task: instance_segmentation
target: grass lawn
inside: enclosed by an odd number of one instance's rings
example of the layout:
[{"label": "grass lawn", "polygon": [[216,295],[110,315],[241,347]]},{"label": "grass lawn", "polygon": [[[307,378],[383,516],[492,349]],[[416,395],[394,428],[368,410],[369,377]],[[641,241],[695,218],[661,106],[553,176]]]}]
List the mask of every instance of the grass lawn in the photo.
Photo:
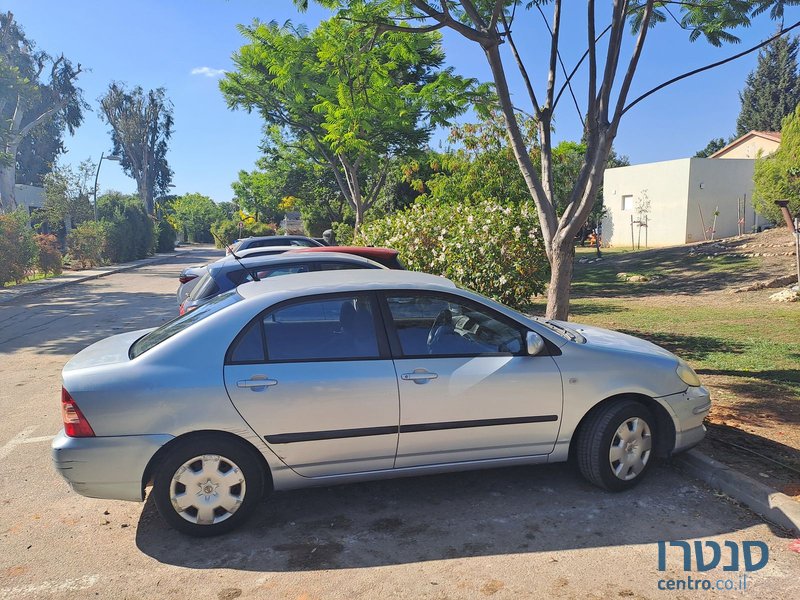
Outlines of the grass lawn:
[{"label": "grass lawn", "polygon": [[26,283],[44,279],[49,278],[56,276],[55,274],[50,273],[46,275],[40,272],[36,272],[31,275],[25,277],[22,281],[18,282],[7,282],[2,286],[7,288],[14,286],[20,283]]}]

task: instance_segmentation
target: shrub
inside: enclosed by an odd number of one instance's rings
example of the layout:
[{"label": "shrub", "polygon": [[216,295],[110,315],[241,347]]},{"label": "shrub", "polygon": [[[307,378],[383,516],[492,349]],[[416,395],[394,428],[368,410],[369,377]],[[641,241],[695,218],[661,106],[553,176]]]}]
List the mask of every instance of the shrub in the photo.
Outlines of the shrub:
[{"label": "shrub", "polygon": [[108,237],[106,247],[103,258],[109,262],[116,263],[127,262],[145,257],[151,253],[154,243],[153,221],[148,215],[141,200],[136,196],[128,196],[114,192],[98,198],[98,217],[106,224]]},{"label": "shrub", "polygon": [[240,233],[238,226],[239,220],[226,219],[215,222],[211,227],[211,231],[217,248],[222,248],[233,243],[237,239],[241,237],[258,236],[267,236],[276,234],[276,229],[274,226],[261,223],[256,223],[246,224]]},{"label": "shrub", "polygon": [[56,236],[51,234],[37,234],[34,239],[38,250],[38,254],[37,265],[39,270],[46,275],[50,273],[57,275],[62,273],[62,256],[58,246],[58,240]]},{"label": "shrub", "polygon": [[173,251],[175,246],[176,232],[175,230],[167,220],[156,221],[154,228],[154,252],[160,253]]},{"label": "shrub", "polygon": [[331,229],[333,230],[335,239],[337,245],[349,245],[353,243],[354,237],[354,228],[351,224],[343,222],[336,222],[331,224]]},{"label": "shrub", "polygon": [[29,225],[27,211],[20,210],[7,214],[0,214],[0,287],[10,282],[20,282],[33,267],[36,259],[36,245],[33,238],[33,233]]},{"label": "shrub", "polygon": [[103,258],[106,252],[109,238],[108,231],[108,224],[103,222],[86,221],[70,232],[68,236],[68,246],[72,263],[82,269],[93,267],[103,263]]},{"label": "shrub", "polygon": [[401,258],[410,270],[417,270],[445,276],[460,285],[514,307],[525,308],[534,296],[542,293],[549,278],[549,268],[539,230],[536,210],[530,201],[506,206],[490,200],[484,200],[469,204],[445,204],[419,201],[404,211],[368,223],[363,226],[357,241],[369,245],[393,247],[398,250]]}]

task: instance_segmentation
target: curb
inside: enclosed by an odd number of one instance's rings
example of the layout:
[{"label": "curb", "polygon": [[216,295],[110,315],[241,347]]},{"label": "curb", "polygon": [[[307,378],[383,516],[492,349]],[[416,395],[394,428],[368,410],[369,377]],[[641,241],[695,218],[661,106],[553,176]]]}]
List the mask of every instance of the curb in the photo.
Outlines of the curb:
[{"label": "curb", "polygon": [[67,286],[84,282],[131,270],[152,264],[156,264],[174,258],[189,254],[191,250],[184,251],[154,256],[154,257],[127,264],[101,272],[60,282],[54,282],[49,285],[40,285],[35,288],[26,291],[14,292],[5,297],[0,292],[0,304],[10,303],[17,299],[38,295]]},{"label": "curb", "polygon": [[711,458],[696,449],[674,456],[673,461],[681,470],[729,496],[771,522],[800,536],[800,503],[780,492]]}]

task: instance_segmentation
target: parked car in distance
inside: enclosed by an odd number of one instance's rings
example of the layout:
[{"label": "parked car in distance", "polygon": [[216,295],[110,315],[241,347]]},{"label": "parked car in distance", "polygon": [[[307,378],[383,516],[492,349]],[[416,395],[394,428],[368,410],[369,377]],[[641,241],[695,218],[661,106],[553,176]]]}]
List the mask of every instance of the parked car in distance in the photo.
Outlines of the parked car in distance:
[{"label": "parked car in distance", "polygon": [[368,258],[390,269],[401,270],[405,270],[405,267],[400,260],[398,256],[398,251],[390,248],[376,247],[352,246],[326,246],[315,248],[299,248],[290,250],[292,253],[315,252],[333,252],[351,254]]},{"label": "parked car in distance", "polygon": [[[711,406],[709,395],[690,366],[670,352],[643,340],[599,328],[529,317],[453,284],[444,278],[413,272],[375,269],[306,273],[283,278],[280,286],[269,280],[245,284],[156,329],[129,332],[99,341],[74,356],[64,367],[61,403],[64,427],[51,444],[55,467],[78,493],[90,497],[142,501],[147,484],[160,514],[173,528],[197,536],[215,535],[240,525],[270,491],[498,466],[563,462],[572,456],[589,482],[611,491],[628,489],[643,479],[656,458],[691,448],[704,437],[703,420]],[[619,519],[624,527],[624,505],[632,500],[622,498]]]},{"label": "parked car in distance", "polygon": [[320,242],[305,236],[291,235],[279,236],[261,236],[244,238],[237,240],[226,249],[226,254],[229,254],[232,249],[236,254],[240,250],[270,246],[285,246],[308,247],[314,247],[323,246]]},{"label": "parked car in distance", "polygon": [[[208,264],[190,266],[182,270],[179,275],[179,286],[176,295],[177,303],[179,307],[188,296],[199,281],[199,278],[206,273]],[[297,246],[264,246],[235,252],[237,257],[242,258],[249,256],[265,256],[279,254],[295,248]],[[229,254],[225,254],[227,255],[217,260],[225,260]]]},{"label": "parked car in distance", "polygon": [[369,259],[349,254],[335,253],[309,253],[297,255],[287,252],[279,255],[244,258],[237,260],[233,257],[227,257],[223,260],[208,265],[206,272],[179,308],[180,315],[194,310],[214,297],[244,283],[258,279],[265,279],[278,276],[317,271],[359,269],[385,269],[382,265]]}]

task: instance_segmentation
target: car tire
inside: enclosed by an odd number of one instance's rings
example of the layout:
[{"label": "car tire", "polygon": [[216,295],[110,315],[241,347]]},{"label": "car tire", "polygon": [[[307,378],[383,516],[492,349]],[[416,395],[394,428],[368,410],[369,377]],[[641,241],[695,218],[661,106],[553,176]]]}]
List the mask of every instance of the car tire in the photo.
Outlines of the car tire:
[{"label": "car tire", "polygon": [[202,438],[194,438],[178,443],[170,449],[157,468],[154,478],[153,495],[156,506],[163,519],[173,528],[190,536],[205,537],[226,533],[236,528],[250,517],[264,494],[265,472],[254,450],[243,443],[221,435],[212,435]]},{"label": "car tire", "polygon": [[592,483],[609,491],[623,491],[636,485],[645,477],[653,462],[656,437],[655,419],[651,411],[641,403],[633,400],[624,400],[606,405],[596,410],[582,426],[578,436],[576,452],[577,464],[583,476]]}]

